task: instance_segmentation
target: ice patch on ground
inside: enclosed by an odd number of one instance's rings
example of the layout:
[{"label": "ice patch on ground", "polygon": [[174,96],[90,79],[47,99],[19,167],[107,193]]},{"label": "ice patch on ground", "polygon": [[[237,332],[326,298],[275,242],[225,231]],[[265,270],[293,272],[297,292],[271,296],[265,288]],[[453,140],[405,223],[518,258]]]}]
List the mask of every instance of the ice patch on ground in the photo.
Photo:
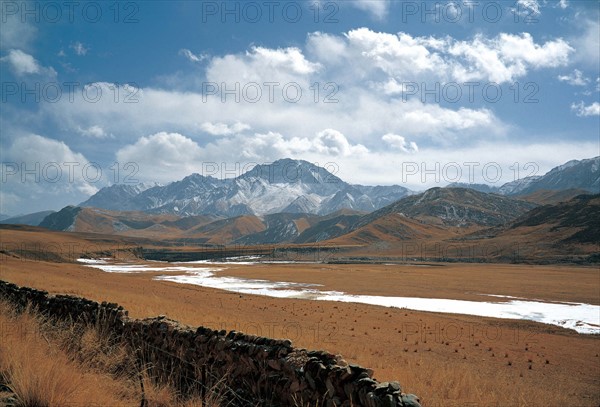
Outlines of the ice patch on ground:
[{"label": "ice patch on ground", "polygon": [[354,295],[336,291],[322,291],[311,288],[319,285],[313,284],[291,283],[217,276],[210,272],[189,271],[184,275],[155,276],[155,279],[202,286],[247,294],[252,294],[280,298],[297,298],[324,301],[352,302],[389,307],[404,308],[419,311],[472,315],[497,318],[531,320],[573,329],[580,333],[591,334],[600,334],[600,306],[581,303],[561,303],[515,299],[505,302],[488,302],[430,298]]},{"label": "ice patch on ground", "polygon": [[80,258],[76,261],[87,264],[106,264],[108,259],[109,261],[110,259],[108,258],[94,259]]},{"label": "ice patch on ground", "polygon": [[214,273],[224,270],[224,268],[193,267],[188,264],[225,264],[206,261],[187,262],[188,266],[173,266],[155,267],[131,264],[108,264],[103,260],[79,259],[85,266],[97,268],[104,271],[118,273],[161,272],[184,272],[184,274],[161,275],[153,278],[157,280],[196,285],[245,294],[261,295],[278,298],[290,298],[359,303],[388,307],[402,308],[420,311],[472,315],[486,317],[527,320],[535,321],[571,329],[584,334],[600,334],[600,306],[582,303],[533,300],[517,297],[489,294],[483,294],[491,297],[506,298],[510,300],[503,302],[473,301],[429,298],[355,295],[337,291],[323,291],[315,289],[319,284],[284,282],[276,282],[267,280],[220,276]]},{"label": "ice patch on ground", "polygon": [[[186,272],[190,270],[190,267],[182,266],[164,266],[154,267],[145,265],[135,264],[113,263],[109,263],[106,261],[111,259],[78,259],[79,262],[84,263],[84,266],[89,267],[96,268],[106,272],[115,273],[132,273],[155,272]],[[203,268],[206,270],[213,271],[219,270],[221,269],[209,268]]]}]

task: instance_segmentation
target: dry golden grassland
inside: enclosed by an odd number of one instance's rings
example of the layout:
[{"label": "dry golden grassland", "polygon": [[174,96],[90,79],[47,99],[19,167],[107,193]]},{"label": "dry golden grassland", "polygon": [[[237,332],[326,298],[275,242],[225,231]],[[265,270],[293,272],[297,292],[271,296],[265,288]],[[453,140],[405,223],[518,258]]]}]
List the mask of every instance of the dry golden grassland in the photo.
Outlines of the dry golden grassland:
[{"label": "dry golden grassland", "polygon": [[[151,280],[156,274],[114,274],[75,264],[34,261],[5,255],[0,257],[0,279],[57,293],[73,294],[95,300],[117,302],[130,311],[130,316],[140,318],[162,314],[188,325],[202,325],[216,329],[236,329],[247,333],[292,340],[296,346],[342,354],[347,360],[374,369],[377,380],[399,380],[405,391],[419,395],[424,406],[598,406],[600,402],[600,337],[580,334],[554,326],[531,322],[423,312],[350,303],[319,302],[295,299],[281,299],[239,294],[196,286]],[[369,265],[278,265],[228,266],[225,275],[324,284],[323,290],[335,289],[357,294],[390,295],[485,300],[479,294],[513,295],[546,300],[600,303],[600,270],[594,267],[473,264],[439,264],[433,267]],[[41,234],[36,237],[24,234],[20,238],[32,243],[41,238],[63,245],[62,239],[76,239],[65,234]]]},{"label": "dry golden grassland", "polygon": [[[253,334],[290,339],[298,346],[340,353],[348,360],[374,369],[378,380],[399,380],[406,391],[420,395],[424,406],[567,405],[597,406],[600,401],[600,379],[599,338],[579,334],[556,327],[529,322],[421,312],[349,303],[316,302],[243,295],[195,286],[155,281],[147,274],[114,274],[72,264],[49,263],[15,259],[4,259],[0,278],[19,284],[48,290],[52,292],[73,294],[97,300],[109,300],[124,305],[133,317],[145,317],[163,314],[187,324],[238,330]],[[546,271],[527,268],[524,273],[538,272],[536,279],[542,280],[556,271],[551,268]],[[581,270],[573,269],[572,279],[575,283]],[[264,266],[258,266],[255,274],[266,273]],[[431,293],[436,291],[436,286],[430,286]],[[570,291],[569,286],[564,286],[562,291]],[[274,268],[274,274],[283,272]]]},{"label": "dry golden grassland", "polygon": [[143,398],[147,407],[188,407],[201,406],[216,407],[221,405],[221,395],[217,386],[209,391],[204,403],[197,397],[183,397],[167,384],[158,383],[150,378],[147,370],[140,369],[127,348],[110,337],[101,327],[72,325],[68,323],[47,320],[33,310],[17,314],[11,304],[0,301],[0,382],[4,390],[0,395],[0,405],[9,404],[24,407],[116,407],[139,406]]},{"label": "dry golden grassland", "polygon": [[24,406],[63,405],[73,404],[83,406],[86,401],[95,400],[99,403],[119,405],[124,401],[116,395],[124,390],[120,383],[107,376],[85,370],[71,359],[66,353],[46,340],[35,317],[28,314],[10,318],[10,308],[5,304],[0,304],[0,322],[2,326],[0,341],[0,370],[4,384],[10,388],[19,404]]}]

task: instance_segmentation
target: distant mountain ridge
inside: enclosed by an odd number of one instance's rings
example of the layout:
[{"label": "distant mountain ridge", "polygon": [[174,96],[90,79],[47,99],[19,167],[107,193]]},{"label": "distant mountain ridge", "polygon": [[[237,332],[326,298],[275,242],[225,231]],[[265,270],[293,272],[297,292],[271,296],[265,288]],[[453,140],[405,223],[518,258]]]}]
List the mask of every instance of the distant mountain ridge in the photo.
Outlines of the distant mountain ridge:
[{"label": "distant mountain ridge", "polygon": [[75,220],[77,216],[82,210],[84,208],[73,206],[67,206],[59,211],[51,214],[45,217],[38,226],[53,230],[68,231],[75,231]]},{"label": "distant mountain ridge", "polygon": [[49,211],[44,211],[23,215],[12,217],[5,218],[0,220],[0,224],[20,224],[32,226],[37,226],[49,215],[55,212],[51,210]]},{"label": "distant mountain ridge", "polygon": [[[184,217],[167,213],[113,211],[96,208],[76,207],[70,206],[46,217],[40,226],[56,230],[102,233],[146,237],[158,235],[171,239],[192,239],[198,242],[214,244],[227,244],[306,243],[329,240],[367,226],[378,230],[377,236],[401,236],[402,232],[391,230],[398,227],[407,231],[415,226],[422,231],[452,228],[478,228],[502,225],[515,219],[537,205],[533,203],[495,194],[489,194],[463,188],[432,188],[420,194],[405,197],[376,211],[368,213],[345,209],[326,215],[318,215],[307,213],[276,213],[259,216],[248,214],[230,217],[206,216]],[[406,236],[416,236],[419,234],[410,232]],[[404,225],[404,219],[410,224]]]},{"label": "distant mountain ridge", "polygon": [[[160,214],[174,214],[180,216],[192,216],[205,215],[227,217],[250,215],[260,216],[277,213],[305,213],[317,215],[326,215],[344,209],[366,212],[373,212],[401,199],[416,193],[402,186],[366,186],[349,184],[324,168],[302,160],[282,159],[270,164],[258,165],[235,178],[223,179],[194,174],[166,185],[150,184],[127,185],[119,184],[104,188],[84,202],[80,206],[114,210],[137,211]],[[554,168],[544,175],[527,177],[506,183],[499,187],[481,184],[451,183],[448,188],[466,188],[482,192],[510,196],[521,196],[541,191],[554,191],[577,189],[591,193],[600,193],[600,157],[582,160],[572,160]]]},{"label": "distant mountain ridge", "polygon": [[554,168],[543,176],[529,184],[518,193],[522,195],[530,193],[539,190],[561,190],[573,188],[582,189],[594,194],[600,193],[600,156],[594,158],[577,161],[573,160]]},{"label": "distant mountain ridge", "polygon": [[553,205],[546,205],[536,208],[513,222],[507,227],[510,229],[516,229],[522,227],[528,227],[544,225],[551,225],[548,233],[560,231],[567,229],[575,232],[562,241],[565,242],[596,243],[600,242],[600,231],[597,226],[600,225],[600,195],[580,195],[570,200]]},{"label": "distant mountain ridge", "polygon": [[123,205],[130,199],[136,196],[142,192],[159,184],[155,184],[137,183],[139,184],[116,184],[103,188],[86,201],[85,200],[86,205],[79,205],[84,206],[94,207],[111,210],[126,210],[127,208]]},{"label": "distant mountain ridge", "polygon": [[353,228],[359,228],[389,214],[397,214],[426,223],[435,224],[442,226],[464,227],[472,225],[487,226],[499,225],[514,219],[537,206],[532,203],[494,194],[487,193],[465,188],[431,188],[425,192],[405,198],[365,216]]},{"label": "distant mountain ridge", "polygon": [[[347,210],[326,216],[297,213],[280,213],[261,216],[250,215],[222,218],[211,216],[197,216],[181,218],[171,214],[155,214],[144,212],[115,211],[93,208],[68,206],[57,212],[53,213],[46,217],[40,226],[53,230],[152,238],[159,236],[163,240],[184,243],[216,245],[225,244],[248,244],[291,243],[296,241],[302,233],[306,232],[304,239],[310,242],[328,238],[327,230],[330,226],[336,231],[345,231],[361,214]],[[313,236],[325,228],[325,234]],[[327,223],[333,218],[334,224]]]},{"label": "distant mountain ridge", "polygon": [[125,185],[114,185],[103,189],[79,206],[116,210],[141,211],[152,213],[175,214],[181,216],[212,215],[228,217],[246,215],[262,215],[278,213],[304,213],[324,215],[343,209],[370,212],[413,193],[407,188],[397,185],[376,187],[348,184],[324,168],[302,160],[283,159],[267,165],[258,165],[249,171],[233,179],[219,179],[198,174],[193,174],[183,179],[164,186],[141,187]]},{"label": "distant mountain ridge", "polygon": [[558,261],[599,262],[598,249],[600,237],[597,226],[600,221],[600,195],[581,194],[567,199],[578,190],[571,190],[556,203],[541,206],[520,199],[461,188],[433,188],[420,194],[409,196],[369,214],[345,209],[325,216],[297,213],[280,213],[261,216],[247,215],[226,218],[211,216],[180,217],[176,215],[117,211],[69,206],[46,217],[42,223],[44,227],[55,230],[102,234],[140,239],[159,239],[162,245],[176,248],[193,246],[218,247],[225,245],[241,245],[245,246],[282,244],[302,251],[304,245],[319,243],[326,247],[338,247],[343,260],[349,247],[358,250],[357,259],[386,256],[449,261],[452,257],[469,261],[487,259],[512,262],[519,261],[554,262]]},{"label": "distant mountain ridge", "polygon": [[567,162],[552,169],[542,176],[531,176],[506,183],[499,187],[482,184],[452,183],[446,186],[452,188],[458,187],[472,189],[482,192],[513,196],[527,195],[541,190],[556,191],[571,189],[580,189],[588,192],[594,194],[600,193],[600,156],[582,160],[572,160]]}]

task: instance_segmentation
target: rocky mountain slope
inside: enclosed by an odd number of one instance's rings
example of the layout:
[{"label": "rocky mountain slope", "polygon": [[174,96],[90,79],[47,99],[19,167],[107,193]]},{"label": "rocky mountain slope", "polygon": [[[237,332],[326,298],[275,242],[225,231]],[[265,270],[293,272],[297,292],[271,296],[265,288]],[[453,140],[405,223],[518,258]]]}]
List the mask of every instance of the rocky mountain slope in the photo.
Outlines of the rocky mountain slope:
[{"label": "rocky mountain slope", "polygon": [[473,189],[481,192],[494,193],[511,196],[518,196],[531,194],[538,191],[559,191],[571,189],[578,189],[593,194],[600,193],[600,156],[582,160],[572,160],[554,168],[547,173],[541,176],[537,175],[523,178],[506,183],[499,187],[482,184],[452,183],[446,186],[452,188],[456,187]]},{"label": "rocky mountain slope", "polygon": [[[391,243],[422,242],[487,244],[492,241],[503,247],[516,242],[548,242],[552,248],[560,241],[566,248],[569,244],[588,245],[599,239],[594,228],[597,216],[597,197],[582,201],[581,195],[598,185],[598,158],[569,162],[540,177],[532,177],[507,184],[498,189],[485,185],[464,185],[469,188],[432,188],[417,195],[400,186],[372,187],[349,184],[322,168],[304,161],[281,160],[269,165],[259,165],[237,178],[222,180],[195,174],[165,186],[156,185],[133,188],[118,186],[106,188],[88,200],[86,204],[109,202],[120,211],[88,207],[67,207],[44,218],[40,226],[56,230],[110,234],[133,237],[156,239],[176,245],[231,245],[308,244],[318,242],[329,244],[369,246]],[[580,188],[564,188],[572,184]]]},{"label": "rocky mountain slope", "polygon": [[61,231],[78,231],[74,229],[74,228],[77,217],[82,208],[74,206],[67,206],[59,211],[51,214],[44,218],[42,222],[38,226],[45,228],[52,230]]},{"label": "rocky mountain slope", "polygon": [[501,225],[513,220],[536,206],[535,204],[495,194],[490,194],[465,188],[432,188],[420,194],[407,197],[372,213],[362,216],[347,230],[333,236],[333,242],[341,244],[374,244],[379,242],[412,241],[421,243],[425,241],[453,239],[469,233],[495,225]]},{"label": "rocky mountain slope", "polygon": [[422,193],[402,199],[391,205],[385,207],[362,218],[354,228],[361,227],[387,214],[394,213],[429,224],[444,226],[455,226],[460,227],[474,225],[489,226],[502,224],[515,218],[536,206],[535,204],[495,194],[490,194],[466,188],[432,188]]},{"label": "rocky mountain slope", "polygon": [[525,195],[540,190],[563,190],[573,188],[582,189],[594,194],[600,193],[600,156],[594,158],[582,160],[573,160],[554,168],[543,176],[535,180],[525,187],[518,191],[518,195]]},{"label": "rocky mountain slope", "polygon": [[570,200],[542,206],[500,195],[483,193],[467,189],[434,188],[418,195],[407,197],[378,211],[368,214],[349,210],[344,210],[325,216],[295,213],[268,214],[263,216],[245,215],[228,218],[216,218],[212,216],[179,217],[175,215],[138,212],[120,212],[88,208],[68,207],[47,217],[41,224],[50,229],[118,236],[143,242],[158,239],[163,246],[188,247],[256,246],[273,244],[304,245],[315,243],[323,246],[345,248],[341,257],[356,255],[359,260],[380,257],[430,261],[441,260],[521,262],[575,262],[588,264],[600,261],[598,254],[600,235],[596,227],[600,222],[600,195],[579,195]]},{"label": "rocky mountain slope", "polygon": [[160,186],[157,184],[152,184],[138,183],[136,184],[116,184],[103,188],[87,200],[85,205],[79,205],[81,206],[94,207],[111,210],[129,210],[128,204],[129,200],[144,191],[155,186]]},{"label": "rocky mountain slope", "polygon": [[244,215],[263,215],[277,213],[307,213],[324,215],[343,209],[363,211],[373,211],[410,194],[410,190],[400,186],[380,186],[372,187],[348,184],[322,167],[300,160],[283,159],[268,165],[257,165],[251,170],[233,179],[218,179],[213,177],[194,174],[164,186],[142,187],[138,188],[125,185],[115,185],[103,189],[79,206],[170,214],[176,214],[180,216],[213,215],[228,217]]},{"label": "rocky mountain slope", "polygon": [[205,216],[181,217],[173,214],[136,211],[111,211],[97,208],[67,207],[46,217],[40,226],[55,230],[102,233],[146,237],[161,237],[172,239],[192,239],[196,243],[222,244],[308,243],[332,239],[365,227],[372,232],[362,232],[363,236],[360,240],[368,240],[369,234],[374,239],[406,239],[428,236],[426,229],[436,229],[482,227],[501,225],[513,220],[530,209],[534,208],[536,204],[494,194],[488,194],[464,188],[433,188],[423,193],[406,197],[372,213],[359,212],[346,209],[324,216],[307,213],[278,213],[259,216],[250,214],[229,217]]},{"label": "rocky mountain slope", "polygon": [[62,231],[83,232],[145,237],[176,237],[182,235],[187,229],[212,222],[215,218],[202,216],[186,218],[180,218],[175,215],[150,214],[142,212],[118,211],[113,211],[95,208],[87,208],[69,206],[49,215],[38,225],[48,229]]},{"label": "rocky mountain slope", "polygon": [[589,194],[586,190],[580,189],[567,189],[565,190],[538,190],[528,194],[524,195],[519,195],[518,198],[524,200],[535,203],[541,205],[555,204],[568,201],[579,195]]},{"label": "rocky mountain slope", "polygon": [[526,235],[534,230],[538,234],[542,234],[547,237],[556,235],[558,243],[583,243],[600,244],[600,195],[580,195],[568,201],[552,205],[545,205],[534,209],[511,223],[499,234],[513,234],[517,232],[522,235]]}]

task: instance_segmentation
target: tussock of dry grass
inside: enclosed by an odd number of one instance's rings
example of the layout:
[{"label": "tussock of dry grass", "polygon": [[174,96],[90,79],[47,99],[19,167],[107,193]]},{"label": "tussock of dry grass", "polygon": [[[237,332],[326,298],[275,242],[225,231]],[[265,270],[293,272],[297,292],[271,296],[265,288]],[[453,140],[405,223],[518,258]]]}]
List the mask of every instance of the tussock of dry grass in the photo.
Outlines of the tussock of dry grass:
[{"label": "tussock of dry grass", "polygon": [[[0,301],[0,383],[13,392],[0,395],[16,399],[17,405],[25,407],[60,406],[82,407],[87,406],[139,406],[142,399],[141,378],[144,390],[143,395],[147,407],[185,407],[202,406],[202,402],[196,398],[183,397],[167,384],[159,384],[145,371],[139,372],[127,348],[98,326],[88,326],[45,320],[37,313],[29,311],[16,315],[9,304]],[[204,405],[217,407],[221,403],[217,389]]]},{"label": "tussock of dry grass", "polygon": [[36,316],[29,313],[25,313],[15,317],[10,317],[10,308],[3,302],[0,306],[0,322],[2,329],[0,335],[0,371],[6,384],[12,391],[19,404],[25,406],[83,406],[91,400],[100,405],[122,405],[133,400],[121,399],[118,395],[128,393],[127,387],[105,374],[91,371],[76,363],[60,348],[48,340],[47,335]]}]

